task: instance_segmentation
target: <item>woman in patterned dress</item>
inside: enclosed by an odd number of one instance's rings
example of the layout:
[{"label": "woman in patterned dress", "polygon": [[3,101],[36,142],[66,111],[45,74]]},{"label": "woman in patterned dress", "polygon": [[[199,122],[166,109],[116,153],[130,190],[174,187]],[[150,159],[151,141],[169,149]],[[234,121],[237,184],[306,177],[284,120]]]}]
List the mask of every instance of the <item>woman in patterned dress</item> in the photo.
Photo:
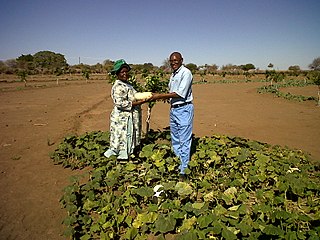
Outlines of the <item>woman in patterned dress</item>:
[{"label": "woman in patterned dress", "polygon": [[115,105],[110,116],[110,147],[104,154],[105,157],[109,157],[113,155],[117,156],[117,159],[129,159],[130,154],[133,152],[134,148],[140,144],[141,132],[141,104],[146,103],[148,99],[135,101],[134,95],[137,91],[128,82],[129,75],[128,73],[132,68],[122,59],[115,62],[113,69],[111,73],[116,74],[117,78],[111,90],[111,96]]}]

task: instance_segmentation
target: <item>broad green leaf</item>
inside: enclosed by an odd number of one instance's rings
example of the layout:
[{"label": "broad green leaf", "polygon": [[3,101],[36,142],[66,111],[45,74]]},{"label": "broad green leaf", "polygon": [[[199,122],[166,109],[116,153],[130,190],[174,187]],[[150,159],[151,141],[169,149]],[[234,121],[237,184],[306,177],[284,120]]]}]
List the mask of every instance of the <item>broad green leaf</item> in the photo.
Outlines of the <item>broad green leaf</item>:
[{"label": "broad green leaf", "polygon": [[181,211],[177,210],[174,210],[171,214],[172,217],[176,219],[183,219],[185,217],[185,213]]},{"label": "broad green leaf", "polygon": [[203,229],[201,228],[205,228],[209,226],[209,225],[213,220],[213,218],[209,215],[203,215],[205,216],[200,216],[197,220],[198,223],[200,228]]},{"label": "broad green leaf", "polygon": [[213,201],[217,196],[217,193],[216,193],[212,191],[213,192],[210,192],[204,195],[204,201],[207,202]]},{"label": "broad green leaf", "polygon": [[175,229],[176,224],[176,220],[171,216],[169,216],[159,215],[159,216],[155,223],[155,230],[160,232],[162,233],[166,233],[171,231]]},{"label": "broad green leaf", "polygon": [[136,218],[134,220],[132,224],[133,227],[138,229],[139,228],[144,225],[148,223],[152,223],[157,219],[158,215],[157,213],[153,212],[150,213],[146,212],[144,213],[138,214]]},{"label": "broad green leaf", "polygon": [[129,240],[133,239],[137,236],[138,232],[138,229],[133,227],[129,228],[126,232],[125,237],[125,239],[129,239]]},{"label": "broad green leaf", "polygon": [[231,231],[226,228],[223,228],[222,231],[222,237],[227,240],[236,240],[237,238],[237,236]]},{"label": "broad green leaf", "polygon": [[148,144],[150,145],[146,145],[144,146],[139,154],[139,157],[144,157],[149,158],[151,157],[153,153],[153,149],[155,145],[156,144]]},{"label": "broad green leaf", "polygon": [[82,236],[81,235],[80,240],[87,240],[91,239],[91,235],[87,234],[86,234]]},{"label": "broad green leaf", "polygon": [[178,240],[199,240],[199,239],[196,232],[194,231],[189,231],[187,232],[177,236],[175,239]]},{"label": "broad green leaf", "polygon": [[225,204],[231,205],[234,199],[236,198],[235,195],[237,193],[237,189],[235,187],[231,187],[226,190],[224,192],[222,196],[222,199],[227,203]]},{"label": "broad green leaf", "polygon": [[224,215],[228,212],[227,209],[225,209],[222,205],[218,204],[214,209],[214,213],[219,216]]},{"label": "broad green leaf", "polygon": [[234,205],[236,206],[229,207],[228,210],[233,211],[237,211],[239,209],[240,205]]},{"label": "broad green leaf", "polygon": [[211,225],[213,226],[213,229],[212,230],[214,234],[220,234],[224,226],[225,225],[218,221],[213,221]]},{"label": "broad green leaf", "polygon": [[195,203],[194,204],[193,202],[192,207],[196,209],[201,209],[204,205],[206,203],[202,202],[200,203],[198,202]]},{"label": "broad green leaf", "polygon": [[183,182],[177,182],[176,187],[175,185],[175,190],[177,191],[179,195],[183,196],[190,195],[193,191],[192,187],[187,183]]},{"label": "broad green leaf", "polygon": [[227,154],[228,158],[232,158],[237,156],[241,152],[241,148],[239,147],[235,147],[233,148],[229,148]]},{"label": "broad green leaf", "polygon": [[132,192],[138,194],[139,196],[146,197],[152,197],[154,193],[152,188],[148,187],[141,187],[137,189],[133,189]]},{"label": "broad green leaf", "polygon": [[279,237],[283,237],[285,232],[280,228],[272,225],[268,225],[264,228],[263,232],[269,235],[277,236]]},{"label": "broad green leaf", "polygon": [[90,231],[95,232],[100,231],[100,227],[99,224],[96,223],[92,225],[91,224]]},{"label": "broad green leaf", "polygon": [[136,169],[136,167],[137,169],[136,164],[130,162],[128,163],[127,163],[125,168],[127,172],[128,171],[132,171]]},{"label": "broad green leaf", "polygon": [[198,219],[194,216],[188,219],[184,219],[181,227],[179,227],[180,232],[182,232],[190,230],[196,222],[197,220]]},{"label": "broad green leaf", "polygon": [[66,225],[71,225],[75,223],[77,219],[76,218],[75,216],[71,215],[72,216],[68,216],[64,219],[63,223]]},{"label": "broad green leaf", "polygon": [[158,205],[154,204],[149,204],[148,207],[148,211],[150,212],[154,212],[158,211]]},{"label": "broad green leaf", "polygon": [[243,236],[247,236],[251,231],[252,233],[252,229],[254,229],[249,225],[243,222],[239,222],[241,223],[236,224],[236,226],[239,230],[240,228],[241,233]]}]

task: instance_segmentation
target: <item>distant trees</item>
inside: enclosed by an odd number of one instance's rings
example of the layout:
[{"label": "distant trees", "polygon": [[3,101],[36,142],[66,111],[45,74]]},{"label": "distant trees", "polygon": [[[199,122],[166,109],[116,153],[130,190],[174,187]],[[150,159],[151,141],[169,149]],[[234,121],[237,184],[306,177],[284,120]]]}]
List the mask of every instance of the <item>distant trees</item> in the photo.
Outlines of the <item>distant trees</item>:
[{"label": "distant trees", "polygon": [[195,73],[196,72],[198,68],[196,64],[192,63],[189,63],[185,65],[192,73]]},{"label": "distant trees", "polygon": [[320,57],[316,57],[318,58],[315,58],[311,64],[310,63],[308,67],[313,70],[320,70]]},{"label": "distant trees", "polygon": [[292,65],[294,66],[289,66],[288,70],[291,71],[301,71],[300,66],[296,65]]},{"label": "distant trees", "polygon": [[170,70],[171,67],[170,66],[169,58],[166,58],[162,63],[161,69],[166,70]]},{"label": "distant trees", "polygon": [[289,69],[289,75],[292,76],[299,76],[299,75],[301,72],[300,66],[296,65],[292,65],[294,66],[289,66],[288,71]]},{"label": "distant trees", "polygon": [[39,72],[43,73],[46,71],[53,73],[59,68],[61,69],[68,66],[68,65],[65,58],[62,54],[49,51],[41,51],[34,54],[33,58],[33,62],[35,67]]},{"label": "distant trees", "polygon": [[269,68],[273,68],[275,66],[271,63],[269,63],[267,67]]},{"label": "distant trees", "polygon": [[208,72],[211,73],[215,73],[219,68],[219,66],[215,64],[211,64],[213,65],[207,65],[206,67]]},{"label": "distant trees", "polygon": [[230,64],[226,64],[228,65],[222,65],[221,70],[227,72],[233,72],[239,70],[239,67],[236,65]]},{"label": "distant trees", "polygon": [[251,63],[247,63],[249,64],[241,65],[240,66],[240,67],[243,71],[247,71],[256,69],[256,67]]},{"label": "distant trees", "polygon": [[[104,60],[102,64],[98,63],[93,65],[83,64],[68,65],[64,55],[59,53],[55,53],[51,51],[41,51],[34,54],[23,54],[15,59],[10,59],[3,61],[0,60],[0,73],[13,74],[17,74],[18,72],[25,71],[27,75],[40,74],[52,74],[59,75],[68,73],[71,74],[81,74],[85,71],[90,71],[91,74],[97,74],[110,73],[113,67],[114,61],[109,59]],[[210,65],[206,64],[197,66],[195,63],[188,63],[184,65],[189,68],[193,73],[202,75],[202,77],[207,74],[218,74],[224,77],[227,75],[244,75],[248,78],[254,74],[259,74],[264,72],[256,68],[254,64],[250,63],[240,65],[236,65],[229,63],[220,67],[214,63]],[[162,62],[162,66],[158,67],[149,62],[141,64],[136,64],[130,63],[134,73],[139,74],[148,75],[152,73],[156,73],[160,68],[165,74],[171,71],[170,63],[168,57]],[[306,75],[308,71],[301,70],[300,66],[296,65],[291,65],[285,73],[291,76],[298,76],[301,74]],[[312,70],[320,70],[320,57],[314,59],[308,67]],[[269,62],[267,71],[274,70],[274,64]],[[268,75],[268,79],[273,74],[269,72]]]},{"label": "distant trees", "polygon": [[8,60],[0,64],[0,71],[6,73],[12,73],[21,74],[21,72],[25,72],[27,74],[47,73],[54,74],[58,71],[62,71],[68,67],[68,64],[63,54],[56,53],[49,51],[40,51],[33,55],[29,54],[25,55],[23,54],[17,58]]}]

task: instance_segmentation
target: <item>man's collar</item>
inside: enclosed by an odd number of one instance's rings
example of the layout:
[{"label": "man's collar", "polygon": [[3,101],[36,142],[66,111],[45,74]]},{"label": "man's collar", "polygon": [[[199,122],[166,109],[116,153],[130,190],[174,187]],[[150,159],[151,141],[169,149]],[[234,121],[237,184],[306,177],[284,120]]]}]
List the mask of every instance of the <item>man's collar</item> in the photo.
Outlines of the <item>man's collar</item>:
[{"label": "man's collar", "polygon": [[176,75],[181,69],[183,65],[181,65],[177,70],[173,72],[173,75]]}]

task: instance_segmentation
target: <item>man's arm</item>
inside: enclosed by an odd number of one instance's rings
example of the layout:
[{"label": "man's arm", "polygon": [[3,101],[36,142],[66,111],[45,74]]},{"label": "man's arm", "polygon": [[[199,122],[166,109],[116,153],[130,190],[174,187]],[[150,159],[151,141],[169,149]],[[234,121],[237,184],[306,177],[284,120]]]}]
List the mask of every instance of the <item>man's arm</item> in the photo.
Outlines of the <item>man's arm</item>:
[{"label": "man's arm", "polygon": [[172,98],[176,98],[180,97],[177,93],[173,92],[171,93],[153,93],[153,95],[150,100],[151,101],[162,100]]}]

